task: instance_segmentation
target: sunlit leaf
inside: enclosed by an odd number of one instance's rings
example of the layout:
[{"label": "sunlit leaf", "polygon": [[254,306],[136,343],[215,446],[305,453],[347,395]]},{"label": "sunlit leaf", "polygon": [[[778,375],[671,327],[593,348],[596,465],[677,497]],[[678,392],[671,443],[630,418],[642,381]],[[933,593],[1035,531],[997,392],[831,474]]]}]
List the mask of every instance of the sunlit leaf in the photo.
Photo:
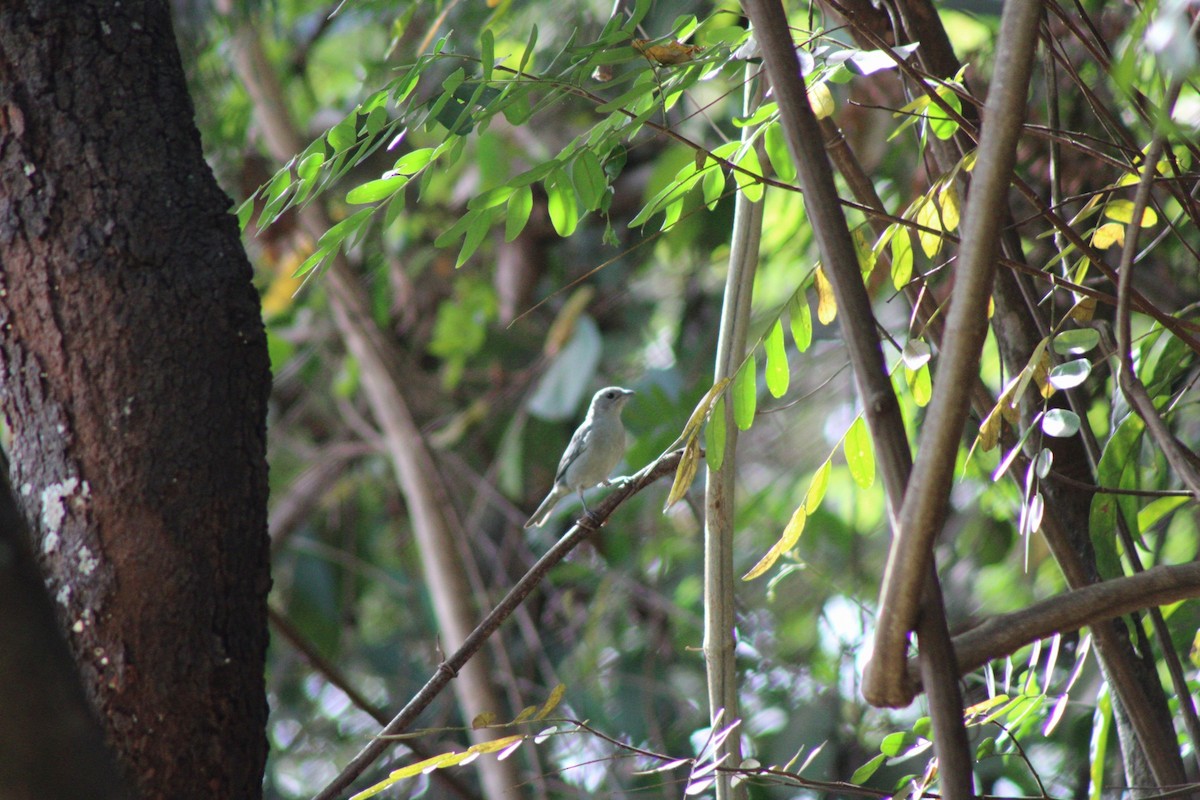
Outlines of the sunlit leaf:
[{"label": "sunlit leaf", "polygon": [[762,199],[764,188],[761,181],[762,171],[756,148],[752,146],[742,148],[734,164],[740,168],[733,171],[733,176],[738,187],[750,201],[756,202]]},{"label": "sunlit leaf", "polygon": [[913,399],[917,406],[922,408],[928,405],[932,396],[932,385],[929,365],[925,363],[916,370],[906,369],[906,381],[913,395]]},{"label": "sunlit leaf", "polygon": [[1078,415],[1068,409],[1054,408],[1046,411],[1042,418],[1041,428],[1049,436],[1063,438],[1072,436],[1079,431],[1080,421]]},{"label": "sunlit leaf", "polygon": [[790,324],[790,330],[797,350],[804,353],[812,343],[812,331],[811,312],[809,308],[807,298],[804,292],[800,292],[788,303],[788,312]]},{"label": "sunlit leaf", "polygon": [[822,268],[818,266],[815,273],[815,284],[818,295],[818,304],[817,315],[820,322],[826,325],[831,324],[836,317],[837,307],[832,285],[825,276]]},{"label": "sunlit leaf", "polygon": [[824,497],[828,484],[832,464],[830,460],[825,460],[814,474],[807,491],[804,502],[804,509],[810,515],[816,511]]},{"label": "sunlit leaf", "polygon": [[808,87],[807,92],[809,103],[815,115],[818,120],[832,115],[836,109],[834,99],[828,85],[824,82],[818,82]]},{"label": "sunlit leaf", "polygon": [[733,408],[734,422],[740,430],[748,430],[753,423],[756,410],[757,393],[756,378],[756,358],[752,353],[735,376],[732,389]]},{"label": "sunlit leaf", "polygon": [[915,221],[923,228],[917,232],[918,239],[922,249],[927,257],[932,258],[940,252],[943,240],[941,233],[942,229],[941,219],[938,207],[933,202],[925,201],[918,208]]},{"label": "sunlit leaf", "polygon": [[873,447],[867,426],[863,417],[859,416],[852,423],[844,438],[843,447],[849,470],[854,481],[862,488],[868,488],[873,484],[875,476],[875,463]]},{"label": "sunlit leaf", "polygon": [[1093,349],[1100,341],[1099,332],[1093,328],[1079,328],[1061,332],[1054,337],[1052,345],[1055,352],[1061,355],[1080,355]]},{"label": "sunlit leaf", "polygon": [[1050,383],[1059,389],[1066,390],[1082,384],[1087,378],[1091,371],[1091,362],[1087,359],[1076,359],[1055,366],[1050,372],[1049,377]]},{"label": "sunlit leaf", "polygon": [[890,242],[891,252],[891,276],[894,287],[899,291],[912,279],[914,259],[912,245],[911,232],[905,228],[897,231]]},{"label": "sunlit leaf", "polygon": [[1100,250],[1105,250],[1115,245],[1119,247],[1123,246],[1125,241],[1125,225],[1111,222],[1100,225],[1095,229],[1091,242],[1092,246]]},{"label": "sunlit leaf", "polygon": [[952,231],[957,229],[960,221],[960,208],[958,192],[953,182],[949,180],[937,195],[943,229]]},{"label": "sunlit leaf", "polygon": [[871,778],[888,757],[882,753],[880,753],[855,770],[850,779],[851,784],[861,785]]},{"label": "sunlit leaf", "polygon": [[742,577],[742,581],[751,581],[766,573],[778,560],[785,553],[795,546],[804,528],[807,517],[805,506],[801,505],[794,512],[780,537],[760,560]]},{"label": "sunlit leaf", "polygon": [[[1128,224],[1133,221],[1134,203],[1128,200],[1111,200],[1105,207],[1104,212],[1105,216],[1118,222]],[[1151,207],[1145,207],[1139,227],[1151,227],[1157,223],[1158,219],[1156,212]]]},{"label": "sunlit leaf", "polygon": [[516,188],[508,198],[505,225],[505,241],[511,242],[519,235],[526,225],[531,213],[533,204],[532,190],[529,185],[523,185]]},{"label": "sunlit leaf", "polygon": [[562,237],[567,238],[574,232],[578,222],[578,211],[575,192],[572,183],[561,170],[556,170],[545,182],[545,187],[548,195],[547,208],[552,223],[557,233]]},{"label": "sunlit leaf", "polygon": [[789,183],[795,180],[797,174],[795,164],[787,147],[785,135],[780,122],[776,120],[766,126],[763,136],[764,145],[767,155],[774,170],[781,180]]},{"label": "sunlit leaf", "polygon": [[764,341],[764,348],[766,356],[765,377],[767,387],[772,396],[778,398],[787,393],[790,377],[790,369],[784,343],[784,332],[781,320],[776,320]]}]

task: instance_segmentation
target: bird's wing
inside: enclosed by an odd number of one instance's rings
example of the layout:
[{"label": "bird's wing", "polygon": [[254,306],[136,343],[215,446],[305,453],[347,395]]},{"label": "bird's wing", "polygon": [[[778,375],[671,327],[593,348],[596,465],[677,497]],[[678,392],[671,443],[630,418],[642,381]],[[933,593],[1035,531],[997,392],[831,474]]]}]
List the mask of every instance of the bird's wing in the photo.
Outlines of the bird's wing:
[{"label": "bird's wing", "polygon": [[557,470],[555,478],[556,484],[564,481],[568,468],[586,452],[591,443],[591,436],[592,426],[590,422],[585,422],[577,428],[565,450]]}]

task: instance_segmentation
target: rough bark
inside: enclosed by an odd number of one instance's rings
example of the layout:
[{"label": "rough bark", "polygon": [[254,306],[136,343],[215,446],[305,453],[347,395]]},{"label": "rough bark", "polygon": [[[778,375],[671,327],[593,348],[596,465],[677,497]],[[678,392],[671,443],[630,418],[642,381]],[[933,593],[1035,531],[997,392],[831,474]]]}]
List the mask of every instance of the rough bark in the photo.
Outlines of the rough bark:
[{"label": "rough bark", "polygon": [[0,16],[0,403],[12,432],[12,482],[34,533],[36,551],[86,687],[129,783],[145,798],[259,797],[266,754],[264,668],[269,574],[266,514],[265,415],[270,373],[259,306],[235,221],[203,158],[166,4],[144,0],[61,2],[49,0],[7,6]]}]

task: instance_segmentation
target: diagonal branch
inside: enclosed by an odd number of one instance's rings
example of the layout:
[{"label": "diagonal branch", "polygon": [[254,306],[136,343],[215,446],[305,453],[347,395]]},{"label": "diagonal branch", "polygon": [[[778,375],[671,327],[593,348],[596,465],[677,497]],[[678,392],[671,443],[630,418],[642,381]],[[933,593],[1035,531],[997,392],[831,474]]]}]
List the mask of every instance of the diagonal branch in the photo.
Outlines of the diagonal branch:
[{"label": "diagonal branch", "polygon": [[395,736],[405,731],[457,675],[489,638],[537,586],[553,567],[590,536],[594,535],[626,500],[660,478],[674,474],[683,452],[678,450],[664,455],[619,485],[592,509],[592,514],[581,518],[536,562],[474,630],[465,638],[461,646],[440,665],[418,693],[342,771],[334,780],[315,796],[314,800],[334,800],[374,763],[393,742],[385,737]]}]

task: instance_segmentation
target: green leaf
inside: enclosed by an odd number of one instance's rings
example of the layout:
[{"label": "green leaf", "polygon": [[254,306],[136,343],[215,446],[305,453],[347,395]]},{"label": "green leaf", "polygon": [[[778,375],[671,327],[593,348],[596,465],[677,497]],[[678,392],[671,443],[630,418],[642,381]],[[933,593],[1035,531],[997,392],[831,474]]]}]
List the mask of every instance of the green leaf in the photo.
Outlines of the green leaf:
[{"label": "green leaf", "polygon": [[417,148],[403,155],[394,164],[392,171],[397,174],[410,176],[420,171],[428,165],[435,155],[435,148]]},{"label": "green leaf", "polygon": [[831,470],[832,462],[827,459],[814,474],[805,496],[804,507],[807,513],[811,515],[817,510],[825,495]]},{"label": "green leaf", "polygon": [[902,228],[893,236],[890,243],[891,253],[891,274],[893,285],[897,290],[901,290],[912,278],[914,260],[911,233],[907,228]]},{"label": "green leaf", "polygon": [[552,223],[557,233],[562,237],[569,237],[575,230],[579,220],[574,187],[563,171],[559,169],[552,172],[545,182],[545,186],[548,197],[548,212]]},{"label": "green leaf", "polygon": [[725,398],[723,394],[715,402],[705,429],[706,462],[712,471],[719,471],[723,463],[724,451],[726,441],[727,425],[725,409]]},{"label": "green leaf", "polygon": [[881,753],[889,757],[894,757],[898,756],[918,741],[918,737],[911,732],[905,731],[891,733],[885,736],[880,745],[880,749]]},{"label": "green leaf", "polygon": [[806,293],[802,291],[794,296],[788,305],[788,311],[790,323],[790,330],[798,352],[805,352],[811,344],[812,338],[812,328],[811,313],[807,301]]},{"label": "green leaf", "polygon": [[926,407],[930,401],[932,393],[931,376],[927,362],[915,370],[905,368],[906,381],[913,395],[913,399],[918,407]]},{"label": "green leaf", "polygon": [[744,148],[734,163],[741,168],[733,172],[734,178],[738,187],[751,202],[758,202],[763,198],[764,186],[761,181],[762,169],[758,156],[756,148],[751,145]]},{"label": "green leaf", "polygon": [[481,214],[468,226],[463,244],[456,262],[455,267],[460,268],[477,249],[491,228],[492,214]]},{"label": "green leaf", "polygon": [[764,147],[769,161],[779,178],[784,182],[791,183],[796,179],[797,174],[795,164],[787,147],[785,135],[779,120],[775,120],[765,126],[763,137]]},{"label": "green leaf", "polygon": [[491,80],[494,67],[494,34],[490,28],[485,28],[480,38],[481,63],[482,71],[482,78],[485,82]]},{"label": "green leaf", "polygon": [[297,174],[301,181],[311,182],[317,177],[325,159],[322,147],[322,151],[317,151],[310,153],[303,158],[297,167]]},{"label": "green leaf", "polygon": [[756,410],[757,391],[756,378],[756,358],[752,353],[738,372],[734,379],[732,394],[735,423],[740,430],[748,430],[752,425]]},{"label": "green leaf", "polygon": [[1050,384],[1056,388],[1062,390],[1073,388],[1083,383],[1091,372],[1091,362],[1087,359],[1076,359],[1056,366],[1050,371],[1048,379]]},{"label": "green leaf", "polygon": [[464,234],[474,221],[482,212],[478,210],[470,210],[449,228],[442,232],[434,241],[434,246],[438,248],[443,248],[448,246]]},{"label": "green leaf", "polygon": [[584,149],[576,157],[573,164],[572,175],[575,187],[585,208],[589,210],[597,209],[608,187],[604,172],[599,159],[592,150]]},{"label": "green leaf", "polygon": [[790,378],[790,370],[784,343],[784,333],[781,320],[776,320],[764,342],[766,357],[765,377],[768,390],[776,398],[782,397],[787,392]]},{"label": "green leaf", "polygon": [[532,59],[538,38],[538,28],[535,23],[531,29],[530,35],[518,65],[517,70],[518,73],[523,73],[526,67]]},{"label": "green leaf", "polygon": [[1046,411],[1042,418],[1041,425],[1043,431],[1049,436],[1061,438],[1067,438],[1078,432],[1080,425],[1080,418],[1071,410],[1059,408],[1053,408]]},{"label": "green leaf", "polygon": [[531,186],[521,185],[515,189],[509,197],[507,204],[505,231],[505,241],[511,242],[519,235],[526,225],[531,213],[533,203]]},{"label": "green leaf", "polygon": [[392,177],[373,180],[358,186],[348,192],[346,196],[346,203],[353,205],[357,205],[373,203],[386,199],[405,186],[410,179],[406,176],[401,175]]},{"label": "green leaf", "polygon": [[872,444],[867,426],[863,417],[858,415],[845,435],[843,446],[848,468],[856,484],[865,489],[873,485],[875,474],[875,462]]},{"label": "green leaf", "polygon": [[1052,344],[1054,352],[1063,355],[1079,355],[1087,352],[1094,348],[1099,342],[1100,338],[1098,331],[1092,328],[1079,328],[1061,332],[1054,337]]},{"label": "green leaf", "polygon": [[[926,112],[930,125],[930,129],[936,137],[942,140],[948,140],[957,132],[959,125],[957,121],[949,117],[941,107],[931,102]],[[935,91],[945,102],[952,109],[960,115],[962,111],[961,102],[957,94],[947,87],[940,87]]]},{"label": "green leaf", "polygon": [[723,169],[718,165],[711,165],[704,173],[702,181],[702,189],[705,205],[710,211],[714,209],[724,193],[726,182],[726,177]]},{"label": "green leaf", "polygon": [[880,753],[854,771],[850,779],[850,782],[857,785],[861,785],[871,778],[884,762],[887,757],[884,753]]}]

